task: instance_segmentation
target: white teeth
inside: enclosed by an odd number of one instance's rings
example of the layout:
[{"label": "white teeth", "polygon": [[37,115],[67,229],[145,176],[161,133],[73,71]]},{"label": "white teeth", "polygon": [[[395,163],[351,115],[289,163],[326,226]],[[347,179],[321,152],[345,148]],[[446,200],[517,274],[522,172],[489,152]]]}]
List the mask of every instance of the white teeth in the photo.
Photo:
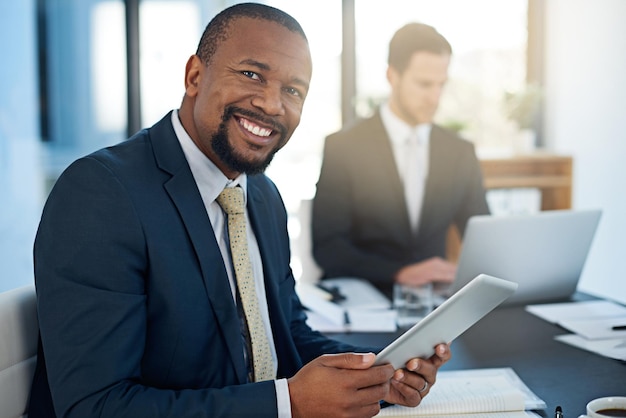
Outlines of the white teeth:
[{"label": "white teeth", "polygon": [[244,119],[240,119],[241,125],[247,130],[253,134],[257,136],[265,137],[269,136],[272,132],[272,130],[264,128],[259,127],[258,125],[254,125],[252,124],[248,121]]}]

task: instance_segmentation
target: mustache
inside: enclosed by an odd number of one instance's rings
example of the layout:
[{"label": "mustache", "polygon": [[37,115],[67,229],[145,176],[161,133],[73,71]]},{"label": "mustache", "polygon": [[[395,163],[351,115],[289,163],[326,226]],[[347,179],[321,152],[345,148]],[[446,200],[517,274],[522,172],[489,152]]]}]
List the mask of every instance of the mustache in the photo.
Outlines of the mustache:
[{"label": "mustache", "polygon": [[247,118],[258,121],[270,127],[274,131],[278,132],[282,138],[286,133],[287,129],[284,125],[277,121],[273,118],[267,116],[250,110],[241,108],[236,106],[228,106],[225,110],[222,118],[222,122],[225,122],[232,117],[236,113]]}]

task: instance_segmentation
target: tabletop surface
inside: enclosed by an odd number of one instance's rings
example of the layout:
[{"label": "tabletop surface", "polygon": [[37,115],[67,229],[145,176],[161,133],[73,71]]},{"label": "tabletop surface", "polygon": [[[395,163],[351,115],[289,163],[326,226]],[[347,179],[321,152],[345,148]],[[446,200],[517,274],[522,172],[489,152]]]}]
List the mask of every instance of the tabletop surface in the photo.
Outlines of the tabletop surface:
[{"label": "tabletop surface", "polygon": [[[597,397],[621,395],[626,397],[626,363],[608,358],[570,346],[554,340],[554,336],[568,333],[567,331],[525,311],[522,305],[495,309],[452,343],[452,359],[443,366],[441,370],[454,370],[497,367],[511,367],[535,394],[546,402],[547,410],[537,412],[543,416],[554,416],[555,406],[560,405],[563,409],[565,418],[574,418],[584,413],[587,402]],[[395,333],[354,333],[328,334],[332,338],[357,345],[384,346],[402,332]]]}]

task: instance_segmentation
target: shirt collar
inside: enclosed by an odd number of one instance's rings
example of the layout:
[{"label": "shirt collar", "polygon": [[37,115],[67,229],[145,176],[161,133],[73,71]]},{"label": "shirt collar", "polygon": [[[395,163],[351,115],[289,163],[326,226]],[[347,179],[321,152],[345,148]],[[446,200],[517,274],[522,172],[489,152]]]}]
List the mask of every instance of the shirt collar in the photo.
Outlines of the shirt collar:
[{"label": "shirt collar", "polygon": [[429,141],[432,124],[419,124],[415,126],[411,126],[394,114],[389,105],[389,102],[385,102],[380,109],[380,113],[383,124],[391,141],[394,146],[399,146],[403,145],[409,136],[410,136],[416,131],[422,145],[428,145]]},{"label": "shirt collar", "polygon": [[199,189],[204,192],[205,196],[211,201],[215,200],[224,188],[229,187],[241,186],[244,192],[244,202],[247,202],[247,177],[245,173],[232,180],[228,179],[214,163],[198,148],[184,128],[178,116],[178,110],[173,110],[171,117],[171,121],[175,132]]}]

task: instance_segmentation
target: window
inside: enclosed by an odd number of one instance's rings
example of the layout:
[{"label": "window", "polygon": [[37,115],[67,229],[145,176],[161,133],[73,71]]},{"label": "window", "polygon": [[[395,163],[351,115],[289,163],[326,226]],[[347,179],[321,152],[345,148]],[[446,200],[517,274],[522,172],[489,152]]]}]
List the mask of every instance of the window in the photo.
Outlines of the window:
[{"label": "window", "polygon": [[383,8],[380,3],[355,1],[357,90],[356,103],[357,116],[365,116],[371,113],[374,106],[384,101],[389,91],[386,76],[388,44],[394,32],[406,23],[421,22],[434,26],[452,45],[453,55],[450,68],[450,79],[445,91],[437,116],[437,121],[444,125],[462,127],[462,135],[476,144],[480,150],[510,147],[517,127],[509,121],[503,111],[503,99],[506,91],[518,91],[524,86],[526,77],[527,13],[527,0],[515,0],[504,2],[495,0],[386,0]]}]

